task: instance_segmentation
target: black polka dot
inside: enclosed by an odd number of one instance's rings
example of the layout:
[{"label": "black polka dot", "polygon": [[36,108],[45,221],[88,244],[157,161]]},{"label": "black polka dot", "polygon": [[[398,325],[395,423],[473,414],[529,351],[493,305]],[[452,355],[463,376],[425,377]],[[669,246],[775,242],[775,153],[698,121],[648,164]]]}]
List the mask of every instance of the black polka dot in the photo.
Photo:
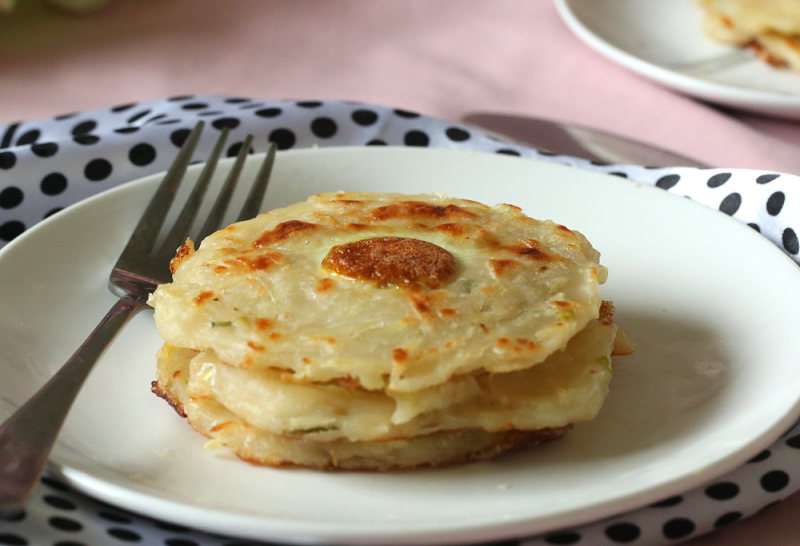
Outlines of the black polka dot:
[{"label": "black polka dot", "polygon": [[279,116],[283,111],[279,108],[273,107],[268,107],[270,108],[265,108],[257,110],[253,113],[260,117],[271,118]]},{"label": "black polka dot", "polygon": [[29,544],[27,540],[19,535],[7,533],[2,533],[0,536],[0,545],[21,546],[25,546]]},{"label": "black polka dot", "polygon": [[62,173],[54,172],[45,176],[40,183],[40,188],[41,192],[47,195],[56,195],[62,193],[66,188],[68,183],[67,179]]},{"label": "black polka dot", "polygon": [[179,102],[192,99],[194,98],[194,95],[176,95],[178,96],[173,96],[169,98],[168,97],[168,101],[173,102]]},{"label": "black polka dot", "polygon": [[131,163],[137,166],[144,166],[153,162],[156,157],[156,150],[152,145],[145,143],[141,143],[132,147],[129,151],[128,157]]},{"label": "black polka dot", "polygon": [[0,239],[6,241],[11,241],[19,235],[25,230],[25,226],[20,221],[12,220],[4,223],[0,225]]},{"label": "black polka dot", "polygon": [[280,128],[272,131],[267,139],[275,144],[278,150],[285,150],[291,148],[296,143],[296,136],[291,130],[284,128]]},{"label": "black polka dot", "polygon": [[724,198],[721,202],[719,206],[719,210],[729,215],[734,215],[740,207],[742,200],[742,196],[738,193],[731,193]]},{"label": "black polka dot", "polygon": [[545,536],[544,539],[547,544],[560,545],[570,545],[578,543],[581,539],[581,535],[575,532],[568,531],[564,532],[553,533]]},{"label": "black polka dot", "polygon": [[60,481],[59,481],[47,476],[42,476],[41,481],[42,483],[51,488],[55,489],[59,491],[70,491],[69,487]]},{"label": "black polka dot", "polygon": [[59,115],[54,117],[55,120],[60,120],[58,121],[69,119],[77,116],[79,114],[76,112],[70,112],[72,113],[67,113]]},{"label": "black polka dot", "polygon": [[175,124],[180,123],[181,120],[177,119],[169,119],[157,122],[157,125],[163,126],[167,125],[171,125]]},{"label": "black polka dot", "polygon": [[15,186],[10,186],[0,191],[0,208],[7,209],[15,208],[23,201],[24,195],[21,189]]},{"label": "black polka dot", "polygon": [[592,160],[591,159],[590,164],[598,166],[607,166],[611,164],[608,162]]},{"label": "black polka dot", "polygon": [[147,122],[154,122],[162,120],[166,118],[168,114],[163,113],[150,117]]},{"label": "black polka dot", "polygon": [[119,528],[107,528],[107,533],[117,539],[126,542],[140,542],[142,539],[141,535],[133,531],[127,529]]},{"label": "black polka dot", "polygon": [[716,500],[728,500],[734,498],[739,494],[740,490],[739,486],[732,482],[721,482],[708,486],[705,490],[705,494],[709,497]]},{"label": "black polka dot", "polygon": [[660,188],[665,190],[670,189],[676,185],[680,180],[680,176],[676,174],[669,174],[671,175],[666,175],[660,178],[656,181],[656,186]]},{"label": "black polka dot", "polygon": [[151,111],[152,110],[147,109],[139,112],[135,114],[127,119],[127,123],[132,124],[144,117],[148,115]]},{"label": "black polka dot", "polygon": [[132,523],[132,520],[128,517],[122,514],[116,512],[106,511],[101,511],[97,513],[101,517],[106,520],[118,523]]},{"label": "black polka dot", "polygon": [[216,119],[212,122],[212,126],[217,129],[221,130],[225,128],[232,129],[230,130],[237,128],[240,124],[240,120],[236,118],[232,117],[224,117]]},{"label": "black polka dot", "polygon": [[785,201],[785,194],[779,191],[771,194],[767,200],[766,209],[769,215],[775,216],[780,213]]},{"label": "black polka dot", "polygon": [[470,137],[470,133],[463,129],[456,127],[449,127],[445,132],[446,136],[453,141],[460,142],[468,140]]},{"label": "black polka dot", "polygon": [[45,143],[36,143],[31,146],[31,151],[36,155],[40,157],[50,157],[54,155],[58,152],[58,145],[53,142],[47,142]]},{"label": "black polka dot", "polygon": [[707,186],[711,188],[715,188],[721,186],[727,182],[731,177],[731,173],[719,173],[714,175],[709,178],[707,182]]},{"label": "black polka dot", "polygon": [[87,163],[84,169],[84,174],[87,179],[91,181],[100,181],[108,177],[112,171],[112,166],[110,162],[102,158],[98,158]]},{"label": "black polka dot", "polygon": [[209,105],[205,103],[194,102],[192,103],[188,103],[183,105],[181,108],[185,110],[200,110],[208,108]]},{"label": "black polka dot", "polygon": [[717,528],[733,523],[741,519],[742,515],[741,513],[736,511],[731,511],[733,512],[728,512],[717,518],[714,523],[714,527]]},{"label": "black polka dot", "polygon": [[197,115],[201,117],[207,117],[218,116],[224,113],[223,111],[215,110],[214,111],[210,111],[202,112],[198,113]]},{"label": "black polka dot", "polygon": [[337,131],[337,125],[333,119],[326,117],[321,117],[313,120],[311,124],[311,130],[314,135],[320,138],[329,138],[334,136]]},{"label": "black polka dot", "polygon": [[757,463],[763,461],[767,459],[771,456],[771,454],[770,450],[766,449],[760,452],[749,460],[748,463]]},{"label": "black polka dot", "polygon": [[191,132],[189,129],[178,129],[172,132],[170,136],[170,141],[177,147],[181,147],[189,136]]},{"label": "black polka dot", "polygon": [[43,499],[47,504],[55,508],[66,510],[76,510],[76,505],[70,500],[60,496],[50,494],[44,496]]},{"label": "black polka dot", "polygon": [[420,130],[411,130],[406,133],[404,137],[404,143],[408,146],[425,147],[429,145],[429,138],[427,134]]},{"label": "black polka dot", "polygon": [[23,521],[27,515],[26,510],[18,509],[14,511],[9,511],[0,513],[0,521],[16,522]]},{"label": "black polka dot", "polygon": [[420,114],[411,111],[400,109],[395,109],[394,112],[397,116],[408,119],[411,119],[420,117]]},{"label": "black polka dot", "polygon": [[110,110],[115,113],[122,112],[130,109],[136,106],[137,103],[126,103],[128,104],[123,104],[112,107]]},{"label": "black polka dot", "polygon": [[789,437],[785,441],[786,445],[795,449],[800,449],[800,434]]},{"label": "black polka dot", "polygon": [[164,541],[165,546],[199,546],[199,543],[191,540],[180,538],[171,538]]},{"label": "black polka dot", "polygon": [[63,207],[58,207],[51,209],[44,214],[43,219],[49,218],[51,216],[63,210]]},{"label": "black polka dot", "polygon": [[12,168],[16,163],[16,156],[13,152],[9,151],[0,151],[0,169],[8,170]]},{"label": "black polka dot", "polygon": [[790,481],[789,476],[786,472],[779,470],[773,470],[763,475],[760,480],[761,487],[766,491],[772,493],[777,492],[785,488]]},{"label": "black polka dot", "polygon": [[663,535],[669,539],[677,539],[686,537],[695,531],[696,525],[690,520],[686,518],[675,518],[666,522],[662,527]]},{"label": "black polka dot", "polygon": [[296,103],[298,107],[307,108],[316,108],[321,107],[323,103],[319,101],[300,101]]},{"label": "black polka dot", "polygon": [[76,135],[88,133],[92,131],[97,127],[97,123],[92,120],[86,120],[75,125],[72,129],[72,134]]},{"label": "black polka dot", "polygon": [[748,223],[747,225],[751,228],[760,233],[761,229],[760,228],[757,224],[753,223]]},{"label": "black polka dot", "polygon": [[236,104],[248,102],[251,99],[239,97],[231,97],[225,99],[224,102],[230,104]]},{"label": "black polka dot", "polygon": [[791,254],[798,254],[800,251],[800,243],[798,240],[797,234],[795,232],[792,228],[786,228],[782,234],[782,243],[786,251],[787,251]]},{"label": "black polka dot", "polygon": [[351,114],[351,118],[353,122],[361,126],[368,126],[376,123],[379,117],[377,113],[371,110],[363,109],[358,109]]},{"label": "black polka dot", "polygon": [[620,177],[623,178],[628,178],[628,177],[627,173],[618,171],[610,171],[612,172],[608,172],[607,174]]},{"label": "black polka dot", "polygon": [[665,499],[651,505],[653,507],[662,508],[675,506],[683,502],[683,496],[677,495]]},{"label": "black polka dot", "polygon": [[70,532],[75,532],[79,531],[83,529],[83,525],[79,522],[75,520],[63,517],[58,516],[54,517],[51,517],[48,521],[49,524],[56,529],[63,531]]},{"label": "black polka dot", "polygon": [[781,175],[778,174],[765,174],[757,177],[756,182],[759,184],[765,184],[770,182],[776,179]]},{"label": "black polka dot", "polygon": [[[240,142],[236,142],[229,146],[225,154],[227,158],[228,157],[233,157],[237,156],[242,147],[245,142],[241,141]],[[248,151],[249,154],[255,153],[252,147]]]},{"label": "black polka dot", "polygon": [[190,528],[172,523],[160,521],[153,521],[155,526],[168,531],[176,533],[187,533],[192,531]]},{"label": "black polka dot", "polygon": [[36,129],[32,129],[24,133],[17,139],[16,144],[21,146],[35,143],[41,135],[40,131]]},{"label": "black polka dot", "polygon": [[522,154],[516,150],[511,149],[507,148],[503,148],[495,151],[495,153],[503,155],[515,156],[519,156]]},{"label": "black polka dot", "polygon": [[73,141],[78,144],[83,145],[90,145],[95,144],[101,140],[97,135],[87,134],[78,134],[73,137]]},{"label": "black polka dot", "polygon": [[128,127],[124,127],[115,129],[114,132],[118,133],[119,134],[129,134],[137,132],[140,128],[136,126],[130,126]]},{"label": "black polka dot", "polygon": [[387,145],[387,142],[381,139],[372,139],[366,143],[366,145],[371,146],[383,146]]},{"label": "black polka dot", "polygon": [[605,529],[605,535],[614,542],[621,543],[628,543],[637,540],[641,534],[641,530],[637,525],[630,523],[617,523],[611,525]]}]

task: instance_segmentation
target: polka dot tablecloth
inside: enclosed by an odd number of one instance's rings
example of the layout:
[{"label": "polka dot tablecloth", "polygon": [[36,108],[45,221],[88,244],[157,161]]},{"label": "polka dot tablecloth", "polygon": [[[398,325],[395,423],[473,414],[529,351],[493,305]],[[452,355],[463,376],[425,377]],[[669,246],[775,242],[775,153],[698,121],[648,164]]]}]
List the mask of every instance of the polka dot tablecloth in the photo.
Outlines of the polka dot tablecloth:
[{"label": "polka dot tablecloth", "polygon": [[[38,222],[77,201],[139,177],[165,170],[196,121],[203,119],[216,130],[231,128],[229,156],[235,155],[248,132],[262,137],[254,142],[253,152],[263,152],[271,140],[281,150],[311,146],[392,145],[470,149],[539,159],[623,177],[662,188],[726,213],[759,231],[796,261],[800,260],[800,177],[781,173],[717,169],[671,168],[598,164],[571,157],[554,155],[506,142],[466,126],[399,109],[355,103],[327,101],[278,101],[196,94],[0,126],[0,246]],[[672,544],[745,518],[800,489],[800,424],[745,465],[705,486],[613,518],[536,537],[525,537],[505,543],[533,546],[578,544],[596,546],[627,544],[650,546]],[[255,543],[211,535],[167,523],[142,517],[89,498],[46,476],[23,514],[0,517],[0,545],[52,545],[68,546],[136,543],[170,546],[231,546]],[[207,130],[194,159],[201,160],[209,154],[217,135]]]}]

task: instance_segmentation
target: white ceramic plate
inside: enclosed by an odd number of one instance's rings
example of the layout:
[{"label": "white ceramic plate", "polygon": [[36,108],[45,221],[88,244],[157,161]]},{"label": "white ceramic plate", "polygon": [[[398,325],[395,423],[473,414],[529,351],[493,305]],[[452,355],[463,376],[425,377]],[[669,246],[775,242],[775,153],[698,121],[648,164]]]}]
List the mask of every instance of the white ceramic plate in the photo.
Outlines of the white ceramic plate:
[{"label": "white ceramic plate", "polygon": [[570,29],[588,45],[613,61],[641,75],[673,89],[704,100],[736,108],[777,116],[800,118],[800,73],[772,68],[745,51],[716,43],[703,34],[703,11],[691,0],[648,1],[636,0],[556,0],[559,12]]},{"label": "white ceramic plate", "polygon": [[[217,533],[286,542],[387,543],[479,541],[534,534],[615,514],[682,492],[735,468],[777,438],[797,417],[800,386],[796,357],[796,327],[800,322],[800,268],[757,233],[719,213],[659,190],[619,178],[531,160],[470,152],[397,148],[331,148],[281,152],[266,200],[272,206],[284,205],[320,191],[359,190],[418,192],[437,190],[490,203],[512,202],[536,217],[550,217],[584,232],[602,253],[611,276],[602,293],[617,304],[617,319],[639,343],[636,355],[618,360],[610,398],[596,422],[580,425],[562,441],[483,463],[403,473],[333,473],[253,467],[220,451],[203,450],[204,440],[149,390],[160,342],[148,311],[130,322],[99,363],[79,397],[52,455],[53,468],[75,487],[105,501],[145,514]],[[64,361],[114,301],[104,286],[108,272],[157,180],[151,177],[98,196],[59,213],[10,243],[0,254],[0,417],[9,413]]]}]

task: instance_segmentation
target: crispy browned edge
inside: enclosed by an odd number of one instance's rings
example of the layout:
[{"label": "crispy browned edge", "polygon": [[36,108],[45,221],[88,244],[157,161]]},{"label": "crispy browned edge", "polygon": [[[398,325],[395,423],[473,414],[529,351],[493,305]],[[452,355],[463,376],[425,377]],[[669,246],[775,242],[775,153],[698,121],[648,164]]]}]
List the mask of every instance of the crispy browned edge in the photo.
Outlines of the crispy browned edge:
[{"label": "crispy browned edge", "polygon": [[[426,467],[444,467],[490,459],[506,453],[527,447],[553,441],[561,438],[572,428],[571,424],[561,427],[546,428],[532,431],[515,430],[505,431],[494,433],[501,436],[500,441],[494,444],[489,448],[466,454],[462,457],[434,464],[398,465],[387,465],[381,468],[361,467],[354,467],[340,468],[334,464],[322,466],[302,465],[295,463],[284,461],[278,463],[255,458],[250,458],[234,453],[240,459],[255,465],[288,468],[308,468],[324,471],[353,471],[370,472],[403,471]],[[151,386],[152,392],[169,403],[172,408],[183,418],[187,417],[180,402],[176,399],[166,390],[161,388],[157,381],[152,381]],[[204,435],[209,436],[205,431],[194,429]],[[433,434],[444,434],[441,432]]]}]

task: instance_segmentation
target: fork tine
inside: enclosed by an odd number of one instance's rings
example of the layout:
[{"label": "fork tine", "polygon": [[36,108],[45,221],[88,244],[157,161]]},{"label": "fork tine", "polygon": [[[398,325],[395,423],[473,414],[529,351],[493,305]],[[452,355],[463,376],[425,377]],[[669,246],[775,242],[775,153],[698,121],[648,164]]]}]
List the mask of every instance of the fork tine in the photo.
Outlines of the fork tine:
[{"label": "fork tine", "polygon": [[201,241],[207,236],[218,229],[224,217],[225,212],[233,194],[251,145],[253,139],[251,135],[248,135],[241,147],[238,153],[234,164],[229,173],[213,207],[209,213],[206,220],[197,236],[197,241]]},{"label": "fork tine", "polygon": [[202,120],[193,129],[182,146],[172,165],[152,197],[139,222],[133,232],[120,257],[134,257],[149,251],[153,246],[188,165],[195,150],[204,126]]},{"label": "fork tine", "polygon": [[225,127],[221,133],[213,150],[196,182],[194,187],[173,227],[165,238],[158,253],[160,255],[165,253],[172,255],[179,246],[184,243],[189,234],[191,226],[201,204],[226,143],[230,128]]},{"label": "fork tine", "polygon": [[274,143],[270,142],[269,149],[248,195],[236,221],[243,221],[254,217],[259,213],[268,184],[275,159],[276,147]]}]

